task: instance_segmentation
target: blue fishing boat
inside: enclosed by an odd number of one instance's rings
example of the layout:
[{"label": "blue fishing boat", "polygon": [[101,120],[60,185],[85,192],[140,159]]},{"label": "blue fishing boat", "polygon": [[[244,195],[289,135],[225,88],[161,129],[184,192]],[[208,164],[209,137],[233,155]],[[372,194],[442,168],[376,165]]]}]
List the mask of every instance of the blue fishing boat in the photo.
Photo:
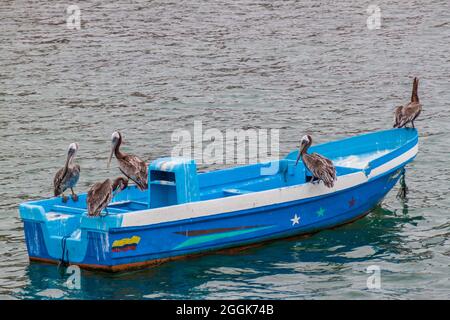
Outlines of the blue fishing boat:
[{"label": "blue fishing boat", "polygon": [[197,172],[195,160],[180,158],[163,158],[153,161],[148,168],[148,190],[142,191],[131,185],[113,198],[106,216],[92,217],[87,215],[86,194],[81,194],[78,201],[63,203],[60,197],[28,202],[20,204],[20,216],[23,221],[28,252],[30,260],[55,263],[62,262],[78,265],[83,268],[116,271],[139,268],[166,261],[228,248],[251,245],[275,239],[313,233],[347,223],[364,216],[381,201],[397,182],[404,171],[404,167],[415,158],[418,151],[418,132],[414,129],[394,129],[366,134],[314,146],[309,149],[330,158],[336,166],[337,180],[332,188],[328,188],[322,183],[311,183],[308,171],[301,162],[294,165],[299,151],[293,151],[280,160],[202,173]]}]

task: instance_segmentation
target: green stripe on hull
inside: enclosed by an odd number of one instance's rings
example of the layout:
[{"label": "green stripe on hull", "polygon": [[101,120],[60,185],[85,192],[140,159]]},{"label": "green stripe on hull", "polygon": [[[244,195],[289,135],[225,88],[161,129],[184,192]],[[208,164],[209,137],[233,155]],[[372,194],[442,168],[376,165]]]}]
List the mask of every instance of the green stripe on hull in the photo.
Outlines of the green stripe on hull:
[{"label": "green stripe on hull", "polygon": [[249,229],[240,230],[220,233],[208,235],[193,237],[185,241],[174,248],[174,249],[178,249],[199,244],[216,240],[226,238],[233,237],[235,236],[253,232],[270,228],[274,227],[272,226],[263,226],[265,227],[260,227]]}]

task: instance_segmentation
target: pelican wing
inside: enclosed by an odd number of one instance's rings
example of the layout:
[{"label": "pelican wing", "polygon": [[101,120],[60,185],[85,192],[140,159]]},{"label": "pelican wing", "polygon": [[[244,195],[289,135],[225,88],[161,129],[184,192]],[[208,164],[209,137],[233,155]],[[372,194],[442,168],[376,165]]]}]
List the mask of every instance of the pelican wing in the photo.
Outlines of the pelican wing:
[{"label": "pelican wing", "polygon": [[138,157],[134,155],[126,155],[124,158],[119,160],[119,165],[121,172],[131,180],[134,181],[140,190],[145,190],[148,188],[147,179],[147,166],[143,160]]},{"label": "pelican wing", "polygon": [[53,183],[54,185],[54,195],[57,196],[63,193],[66,189],[75,187],[79,179],[80,171],[80,165],[76,165],[72,167],[66,167],[59,169],[55,175]]},{"label": "pelican wing", "polygon": [[307,167],[316,178],[323,181],[326,186],[330,188],[334,186],[334,182],[336,179],[336,170],[331,160],[316,153],[311,154],[306,154],[304,159]]},{"label": "pelican wing", "polygon": [[422,108],[421,104],[417,102],[411,102],[402,109],[401,117],[400,122],[398,126],[400,128],[404,126],[408,123],[413,121],[418,117],[421,112]]},{"label": "pelican wing", "polygon": [[336,170],[334,165],[332,161],[329,159],[319,154],[315,153],[315,156],[319,158],[323,163],[323,166],[327,172],[329,176],[332,179],[333,183],[336,179]]},{"label": "pelican wing", "polygon": [[328,166],[333,166],[333,162],[329,159],[317,153],[313,153],[312,155],[316,158],[320,160],[321,162],[325,162]]},{"label": "pelican wing", "polygon": [[112,198],[112,185],[111,180],[107,179],[102,183],[95,183],[89,190],[87,196],[88,215],[92,216],[96,216],[100,215],[101,211],[107,207],[110,202]]},{"label": "pelican wing", "polygon": [[67,172],[66,168],[62,168],[58,170],[54,177],[53,183],[54,187],[54,195],[57,196],[61,194],[64,190],[63,189],[63,185],[62,183]]},{"label": "pelican wing", "polygon": [[395,128],[399,126],[401,122],[401,118],[402,114],[403,106],[397,106],[394,113],[394,125],[393,127]]}]

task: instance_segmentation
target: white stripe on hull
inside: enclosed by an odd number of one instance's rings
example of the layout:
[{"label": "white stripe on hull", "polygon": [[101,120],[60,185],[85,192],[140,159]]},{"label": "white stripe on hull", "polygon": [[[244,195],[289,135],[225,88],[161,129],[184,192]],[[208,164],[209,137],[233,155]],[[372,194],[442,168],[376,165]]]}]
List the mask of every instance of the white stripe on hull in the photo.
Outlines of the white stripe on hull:
[{"label": "white stripe on hull", "polygon": [[415,145],[415,146],[408,150],[408,151],[386,163],[372,170],[369,175],[369,179],[375,177],[384,173],[398,166],[414,157],[418,152],[418,144]]},{"label": "white stripe on hull", "polygon": [[323,183],[317,184],[308,183],[304,184],[273,189],[235,196],[195,202],[141,211],[131,212],[123,214],[122,227],[141,226],[173,221],[196,218],[238,211],[299,200],[315,197],[347,189],[364,183],[371,179],[388,171],[413,158],[419,152],[417,143],[413,148],[388,162],[372,170],[368,177],[362,172],[358,172],[338,177],[333,188],[327,188]]}]

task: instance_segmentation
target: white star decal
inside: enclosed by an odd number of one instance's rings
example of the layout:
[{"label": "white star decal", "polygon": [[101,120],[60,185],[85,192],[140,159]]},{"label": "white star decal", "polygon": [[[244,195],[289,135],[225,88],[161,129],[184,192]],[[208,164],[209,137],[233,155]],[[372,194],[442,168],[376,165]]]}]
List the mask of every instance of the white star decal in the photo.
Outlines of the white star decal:
[{"label": "white star decal", "polygon": [[292,226],[297,225],[295,224],[299,224],[300,220],[300,217],[295,214],[293,218],[289,220],[292,221]]}]

